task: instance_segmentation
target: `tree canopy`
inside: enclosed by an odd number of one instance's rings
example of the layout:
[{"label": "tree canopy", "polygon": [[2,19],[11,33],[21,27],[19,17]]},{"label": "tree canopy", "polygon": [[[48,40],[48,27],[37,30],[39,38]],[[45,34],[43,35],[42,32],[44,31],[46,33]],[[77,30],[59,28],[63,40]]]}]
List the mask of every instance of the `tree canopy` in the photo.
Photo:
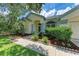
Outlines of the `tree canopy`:
[{"label": "tree canopy", "polygon": [[0,13],[0,31],[7,31],[11,32],[18,31],[23,27],[21,25],[23,24],[21,22],[17,20],[17,16],[18,18],[22,13],[23,12],[27,10],[31,11],[32,10],[36,12],[36,13],[40,13],[41,9],[41,8],[44,3],[25,3],[27,4],[23,3],[4,3],[6,4],[2,3],[4,4],[0,4],[0,8],[1,7],[9,8],[7,9],[11,12],[7,15],[6,16],[2,16]]}]

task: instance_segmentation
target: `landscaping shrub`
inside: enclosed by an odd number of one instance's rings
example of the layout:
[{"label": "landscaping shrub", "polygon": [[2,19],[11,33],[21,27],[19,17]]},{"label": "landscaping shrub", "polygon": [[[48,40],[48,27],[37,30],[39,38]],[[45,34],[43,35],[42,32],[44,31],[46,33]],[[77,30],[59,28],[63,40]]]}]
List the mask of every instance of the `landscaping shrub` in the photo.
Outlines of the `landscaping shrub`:
[{"label": "landscaping shrub", "polygon": [[48,42],[48,37],[44,36],[42,38],[42,43],[43,41],[46,45]]},{"label": "landscaping shrub", "polygon": [[71,28],[66,26],[59,26],[55,27],[48,27],[46,30],[46,36],[50,38],[54,38],[58,40],[63,41],[69,42],[72,34]]},{"label": "landscaping shrub", "polygon": [[38,35],[32,35],[31,39],[34,41],[38,41],[39,39]]}]

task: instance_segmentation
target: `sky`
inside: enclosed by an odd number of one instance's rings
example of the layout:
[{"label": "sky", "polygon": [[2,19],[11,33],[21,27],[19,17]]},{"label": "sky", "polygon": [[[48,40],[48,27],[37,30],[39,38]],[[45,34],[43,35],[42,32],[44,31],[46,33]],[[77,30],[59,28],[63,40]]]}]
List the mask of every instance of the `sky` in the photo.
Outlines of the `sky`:
[{"label": "sky", "polygon": [[78,3],[44,3],[46,4],[42,6],[42,10],[40,14],[41,15],[42,15],[46,17],[51,17],[52,16],[64,14],[66,12],[70,10],[76,6],[79,5]]},{"label": "sky", "polygon": [[[45,3],[42,7],[42,9],[40,15],[42,15],[46,17],[56,16],[57,15],[61,15],[70,10],[76,6],[79,5],[79,3]],[[8,8],[2,7],[0,7],[0,14],[7,15],[9,13]]]}]

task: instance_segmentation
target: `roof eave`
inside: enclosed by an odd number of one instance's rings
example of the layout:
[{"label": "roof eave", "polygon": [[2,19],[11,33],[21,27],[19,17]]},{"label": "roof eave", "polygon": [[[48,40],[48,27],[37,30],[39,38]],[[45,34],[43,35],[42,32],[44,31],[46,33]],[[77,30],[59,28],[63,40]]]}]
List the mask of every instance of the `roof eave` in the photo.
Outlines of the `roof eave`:
[{"label": "roof eave", "polygon": [[77,6],[73,8],[65,13],[60,16],[63,17],[64,17],[69,14],[78,9],[79,9],[79,5],[77,5]]}]

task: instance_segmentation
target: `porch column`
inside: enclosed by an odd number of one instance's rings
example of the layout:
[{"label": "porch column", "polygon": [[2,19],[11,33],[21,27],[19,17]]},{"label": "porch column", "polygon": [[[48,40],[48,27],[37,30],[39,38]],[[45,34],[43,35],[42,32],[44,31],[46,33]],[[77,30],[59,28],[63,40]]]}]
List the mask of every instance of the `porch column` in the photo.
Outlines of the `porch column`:
[{"label": "porch column", "polygon": [[31,33],[34,33],[35,31],[35,25],[33,24],[31,24]]},{"label": "porch column", "polygon": [[45,26],[46,28],[45,23],[41,23],[41,27],[40,31],[44,33],[45,33]]}]

